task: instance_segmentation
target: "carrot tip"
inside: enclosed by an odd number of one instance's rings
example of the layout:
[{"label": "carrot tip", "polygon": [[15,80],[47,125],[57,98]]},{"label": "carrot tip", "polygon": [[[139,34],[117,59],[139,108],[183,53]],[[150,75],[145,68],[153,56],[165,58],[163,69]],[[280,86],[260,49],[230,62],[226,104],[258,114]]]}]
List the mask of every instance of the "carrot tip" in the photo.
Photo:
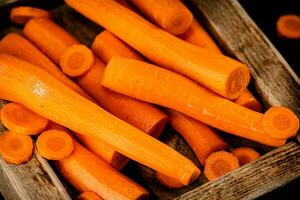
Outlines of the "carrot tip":
[{"label": "carrot tip", "polygon": [[16,7],[11,10],[10,17],[11,21],[15,23],[15,24],[22,25],[26,24],[31,18],[51,18],[52,16],[50,12],[37,8],[25,6],[20,6],[22,7]]},{"label": "carrot tip", "polygon": [[185,186],[186,185],[181,184],[181,183],[174,179],[164,175],[161,173],[157,172],[156,175],[156,177],[162,185],[168,188],[173,189],[179,189]]},{"label": "carrot tip", "polygon": [[236,70],[232,72],[226,84],[226,92],[225,96],[230,99],[234,99],[236,98],[245,90],[249,83],[250,79],[250,75],[249,71],[246,66],[241,66]]}]

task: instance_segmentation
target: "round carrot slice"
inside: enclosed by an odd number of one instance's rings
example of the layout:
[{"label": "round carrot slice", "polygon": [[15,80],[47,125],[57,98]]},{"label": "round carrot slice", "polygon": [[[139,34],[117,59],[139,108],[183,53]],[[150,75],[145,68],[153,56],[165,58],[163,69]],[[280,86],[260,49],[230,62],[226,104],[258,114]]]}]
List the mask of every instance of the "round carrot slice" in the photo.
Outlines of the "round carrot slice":
[{"label": "round carrot slice", "polygon": [[279,18],[277,22],[277,31],[279,35],[279,36],[290,39],[299,39],[300,37],[300,16],[296,15],[294,15],[288,14],[290,15],[284,15]]},{"label": "round carrot slice", "polygon": [[67,133],[63,131],[52,129],[54,130],[49,130],[42,133],[38,138],[36,144],[38,152],[45,158],[49,160],[60,160],[68,156],[73,152],[74,148],[73,140],[71,136]]},{"label": "round carrot slice", "polygon": [[258,152],[251,148],[247,147],[241,147],[234,149],[231,153],[238,159],[240,167],[241,166],[242,166],[255,160],[260,157],[260,154]]},{"label": "round carrot slice", "polygon": [[289,109],[284,107],[276,106],[271,108],[264,114],[263,121],[264,130],[271,136],[275,138],[284,139],[286,139],[295,136],[299,128],[299,120],[297,116]]},{"label": "round carrot slice", "polygon": [[39,115],[28,109],[24,106],[20,104],[16,103],[7,103],[1,110],[1,120],[4,126],[8,129],[15,132],[16,133],[24,135],[35,135],[41,133],[46,127],[48,123],[48,119],[44,118]]},{"label": "round carrot slice", "polygon": [[173,189],[179,189],[185,186],[176,180],[165,175],[161,173],[157,172],[156,174],[156,178],[158,179],[161,184],[168,188]]},{"label": "round carrot slice", "polygon": [[33,152],[34,149],[32,140],[29,136],[25,136],[17,134],[12,131],[8,131],[4,132],[0,137],[0,153],[3,159],[7,162],[13,164],[18,164],[16,165],[22,164],[30,160],[32,156]]},{"label": "round carrot slice", "polygon": [[17,24],[22,25],[26,24],[31,18],[51,18],[51,13],[48,11],[37,8],[25,6],[20,6],[22,7],[16,7],[11,10],[10,17],[11,21]]},{"label": "round carrot slice", "polygon": [[83,45],[79,45],[75,44],[77,45],[73,45],[66,50],[60,58],[60,65],[64,73],[72,77],[80,76],[82,75],[90,69],[94,62],[94,56],[90,49]]},{"label": "round carrot slice", "polygon": [[85,192],[81,194],[77,197],[77,200],[100,200],[104,199],[99,196],[94,192],[86,191],[88,192]]}]

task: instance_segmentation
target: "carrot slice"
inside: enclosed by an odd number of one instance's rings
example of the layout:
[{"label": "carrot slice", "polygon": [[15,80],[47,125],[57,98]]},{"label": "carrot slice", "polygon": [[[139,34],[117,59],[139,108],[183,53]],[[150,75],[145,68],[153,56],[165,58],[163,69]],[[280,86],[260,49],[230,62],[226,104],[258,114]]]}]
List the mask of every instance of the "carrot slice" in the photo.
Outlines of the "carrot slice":
[{"label": "carrot slice", "polygon": [[295,136],[297,132],[299,129],[299,120],[297,116],[289,109],[284,107],[277,106],[270,108],[265,114],[263,119],[263,123],[265,131],[271,136],[275,138],[284,139],[286,139]]},{"label": "carrot slice", "polygon": [[205,162],[204,174],[208,179],[210,181],[217,179],[217,178],[226,174],[231,171],[235,170],[235,169],[239,168],[239,162],[237,158],[230,153],[229,153],[225,151],[217,151],[219,152],[215,152],[210,155]]},{"label": "carrot slice", "polygon": [[62,55],[60,58],[60,65],[64,73],[72,77],[80,76],[87,72],[90,69],[94,62],[94,56],[90,49],[83,45],[80,45],[76,44],[78,45],[73,45],[68,48]]},{"label": "carrot slice", "polygon": [[72,153],[74,149],[73,140],[71,136],[67,133],[63,131],[52,129],[53,130],[48,130],[42,133],[37,139],[36,144],[38,152],[45,158],[49,160],[60,160],[68,156]]},{"label": "carrot slice", "polygon": [[13,164],[18,164],[16,165],[22,164],[29,161],[31,159],[33,152],[34,148],[33,143],[30,137],[31,136],[25,136],[17,134],[12,131],[6,131],[1,135],[0,136],[0,153],[3,159],[7,162]]},{"label": "carrot slice", "polygon": [[156,177],[162,185],[168,188],[173,189],[179,189],[185,186],[186,185],[181,184],[181,183],[174,179],[164,175],[161,173],[157,172],[156,175]]},{"label": "carrot slice", "polygon": [[48,123],[48,119],[45,118],[40,116],[22,105],[17,103],[7,103],[1,110],[1,120],[4,126],[8,129],[16,133],[24,135],[36,135],[42,132],[46,127]]},{"label": "carrot slice", "polygon": [[234,149],[231,153],[238,159],[240,167],[255,160],[259,158],[260,156],[260,154],[256,151],[253,149],[249,147],[241,147]]},{"label": "carrot slice", "polygon": [[10,17],[11,21],[17,24],[22,25],[26,24],[31,18],[51,18],[51,13],[48,11],[37,8],[25,6],[20,6],[22,7],[16,7],[11,10]]},{"label": "carrot slice", "polygon": [[284,15],[279,18],[276,25],[277,25],[277,31],[279,36],[290,39],[299,39],[300,37],[300,16],[296,15],[288,14],[289,15]]},{"label": "carrot slice", "polygon": [[103,200],[103,198],[102,198],[95,193],[94,192],[86,191],[88,192],[84,192],[77,197],[76,199],[79,200]]},{"label": "carrot slice", "polygon": [[260,112],[261,112],[262,108],[261,104],[257,101],[257,100],[251,93],[247,88],[245,91],[241,93],[241,94],[234,102],[238,104],[248,108],[255,111]]}]

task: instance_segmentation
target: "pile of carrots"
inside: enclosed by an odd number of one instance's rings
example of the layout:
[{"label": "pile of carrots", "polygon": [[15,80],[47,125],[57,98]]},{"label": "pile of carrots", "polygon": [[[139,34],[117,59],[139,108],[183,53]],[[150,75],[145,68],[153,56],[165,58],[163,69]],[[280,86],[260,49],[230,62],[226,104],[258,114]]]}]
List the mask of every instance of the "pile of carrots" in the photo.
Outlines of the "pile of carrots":
[{"label": "pile of carrots", "polygon": [[148,197],[148,192],[142,187],[117,171],[124,167],[130,158],[155,170],[157,179],[166,187],[176,189],[186,186],[199,177],[200,171],[192,161],[156,139],[160,136],[167,122],[187,141],[204,169],[204,173],[208,180],[213,180],[260,157],[259,153],[250,147],[231,148],[218,134],[216,129],[263,144],[275,147],[284,145],[286,140],[296,135],[299,128],[299,119],[290,109],[279,106],[273,107],[261,114],[262,106],[247,88],[250,78],[249,70],[244,64],[224,55],[214,41],[183,3],[177,0],[162,1],[114,0],[87,0],[83,3],[78,0],[64,0],[69,6],[106,29],[97,36],[90,48],[81,44],[77,39],[53,22],[51,12],[31,7],[19,7],[11,10],[11,20],[18,25],[24,25],[23,36],[13,33],[7,35],[0,41],[0,98],[9,101],[1,110],[1,122],[9,130],[0,136],[0,154],[5,161],[14,164],[22,164],[30,161],[34,151],[34,146],[43,157],[54,162],[59,171],[81,194],[77,199],[138,199]]}]

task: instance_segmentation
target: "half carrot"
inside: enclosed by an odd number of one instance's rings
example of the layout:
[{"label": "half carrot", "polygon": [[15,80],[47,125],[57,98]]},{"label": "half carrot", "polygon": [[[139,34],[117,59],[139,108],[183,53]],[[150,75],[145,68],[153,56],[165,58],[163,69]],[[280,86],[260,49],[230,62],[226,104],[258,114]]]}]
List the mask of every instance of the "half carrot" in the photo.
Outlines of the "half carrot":
[{"label": "half carrot", "polygon": [[235,169],[239,168],[239,162],[237,158],[230,153],[229,153],[225,151],[217,151],[219,152],[215,152],[210,155],[205,162],[204,174],[208,179],[210,181],[217,179],[217,178],[226,174],[231,171],[235,170]]},{"label": "half carrot", "polygon": [[34,149],[32,140],[31,140],[30,136],[25,136],[17,134],[12,131],[6,131],[1,135],[0,136],[0,153],[3,159],[7,162],[13,164],[18,164],[16,165],[22,164],[29,161],[31,159],[33,152]]},{"label": "half carrot", "polygon": [[158,28],[147,21],[137,14],[114,1],[98,0],[86,0],[83,7],[81,0],[64,0],[68,5],[95,22],[101,25],[148,58],[150,60],[161,66],[184,75],[192,79],[217,93],[230,99],[236,99],[248,84],[250,79],[249,71],[245,65],[226,56],[214,53],[207,50],[188,43]]},{"label": "half carrot", "polygon": [[238,159],[240,167],[255,160],[259,158],[260,156],[260,154],[256,151],[253,149],[249,147],[241,147],[234,149],[231,153]]},{"label": "half carrot", "polygon": [[162,185],[168,188],[173,189],[179,189],[183,187],[185,186],[176,180],[174,180],[174,179],[164,175],[161,173],[157,172],[156,175],[156,177]]},{"label": "half carrot", "polygon": [[23,6],[19,7],[12,8],[10,15],[10,17],[11,21],[17,24],[22,25],[23,25],[32,18],[51,18],[51,13],[48,11],[33,7]]},{"label": "half carrot", "polygon": [[22,105],[17,103],[9,103],[2,107],[1,112],[1,120],[4,126],[8,129],[16,133],[23,135],[36,135],[42,132],[46,127],[48,123],[48,119],[42,117],[28,109]]},{"label": "half carrot", "polygon": [[243,106],[255,111],[260,112],[262,111],[262,107],[261,105],[253,95],[248,89],[245,89],[245,91],[241,93],[241,95],[235,100],[233,101],[236,103]]},{"label": "half carrot", "polygon": [[300,37],[300,16],[296,15],[288,14],[286,15],[284,15],[279,18],[276,25],[278,35],[284,38],[293,39],[299,39]]},{"label": "half carrot", "polygon": [[188,79],[180,75],[162,68],[140,61],[132,59],[117,57],[113,57],[105,69],[102,79],[101,84],[106,87],[120,93],[148,102],[156,104],[173,109],[211,126],[232,134],[242,137],[264,144],[272,146],[280,146],[285,143],[285,139],[276,139],[267,134],[262,122],[264,115],[241,106],[217,95]]},{"label": "half carrot", "polygon": [[103,200],[102,198],[95,193],[94,192],[86,191],[88,192],[84,192],[77,197],[76,200]]}]

